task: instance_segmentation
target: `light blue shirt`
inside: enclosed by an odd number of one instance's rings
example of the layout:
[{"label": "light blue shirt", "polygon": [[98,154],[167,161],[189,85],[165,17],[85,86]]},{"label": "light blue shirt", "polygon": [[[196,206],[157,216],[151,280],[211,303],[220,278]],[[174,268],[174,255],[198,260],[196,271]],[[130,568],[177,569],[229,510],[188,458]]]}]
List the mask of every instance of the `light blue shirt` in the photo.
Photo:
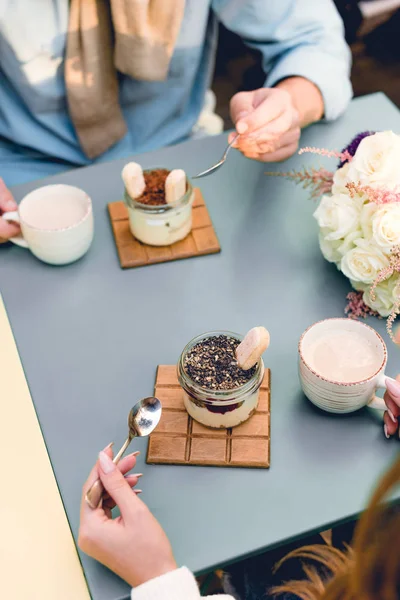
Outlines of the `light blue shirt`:
[{"label": "light blue shirt", "polygon": [[[324,98],[326,120],[334,119],[344,111],[351,97],[350,70],[350,52],[344,40],[343,25],[332,0],[186,0],[185,14],[170,65],[168,79],[163,82],[139,81],[120,75],[120,101],[128,129],[126,136],[94,162],[132,155],[177,142],[189,136],[201,110],[205,93],[211,82],[216,43],[216,25],[218,19],[230,30],[240,35],[247,44],[261,52],[266,76],[265,86],[272,86],[282,79],[294,75],[306,77],[318,86]],[[0,0],[0,175],[10,185],[76,166],[86,165],[91,162],[82,152],[67,110],[63,65],[67,33],[69,0]]]}]

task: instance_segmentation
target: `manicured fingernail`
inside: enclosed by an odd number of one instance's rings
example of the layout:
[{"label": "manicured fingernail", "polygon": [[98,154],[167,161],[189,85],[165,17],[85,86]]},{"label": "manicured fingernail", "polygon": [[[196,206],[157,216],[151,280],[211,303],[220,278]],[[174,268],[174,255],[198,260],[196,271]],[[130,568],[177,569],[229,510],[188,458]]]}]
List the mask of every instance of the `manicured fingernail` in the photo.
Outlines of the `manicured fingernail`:
[{"label": "manicured fingernail", "polygon": [[393,422],[397,424],[397,419],[394,415],[390,409],[387,409],[387,413],[388,411],[389,416]]},{"label": "manicured fingernail", "polygon": [[395,397],[400,399],[400,382],[387,378],[386,379],[386,386],[389,393]]},{"label": "manicured fingernail", "polygon": [[103,452],[111,448],[114,444],[114,442],[109,443],[104,449]]},{"label": "manicured fingernail", "polygon": [[248,129],[248,124],[240,121],[236,124],[236,129],[239,134],[244,134]]},{"label": "manicured fingernail", "polygon": [[140,493],[141,495],[142,491],[141,489],[135,489],[137,490],[133,490],[135,494],[139,495]]},{"label": "manicured fingernail", "polygon": [[384,424],[384,433],[386,438],[389,439],[390,439],[391,436],[390,435],[388,432],[387,426],[388,425]]},{"label": "manicured fingernail", "polygon": [[141,473],[137,473],[139,474],[129,474],[125,475],[125,478],[136,478],[138,479],[144,475]]},{"label": "manicured fingernail", "polygon": [[115,470],[115,465],[109,456],[103,451],[102,450],[99,454],[99,460],[100,466],[102,470],[105,474],[108,474]]},{"label": "manicured fingernail", "polygon": [[141,452],[140,451],[136,451],[132,453],[126,456],[128,457],[126,458],[130,457],[134,457],[139,456]]}]

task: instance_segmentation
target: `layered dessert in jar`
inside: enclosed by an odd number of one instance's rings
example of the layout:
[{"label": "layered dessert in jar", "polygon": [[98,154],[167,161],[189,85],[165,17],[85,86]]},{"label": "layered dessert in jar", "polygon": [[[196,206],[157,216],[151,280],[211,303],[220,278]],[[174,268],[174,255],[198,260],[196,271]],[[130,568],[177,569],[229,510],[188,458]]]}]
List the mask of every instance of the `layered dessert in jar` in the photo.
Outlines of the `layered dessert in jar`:
[{"label": "layered dessert in jar", "polygon": [[121,173],[125,186],[125,202],[128,209],[130,228],[134,237],[143,243],[155,246],[167,246],[183,239],[189,234],[192,228],[192,217],[193,189],[184,171],[179,169],[171,171],[159,168],[143,171],[139,164],[131,162],[126,165]]},{"label": "layered dessert in jar", "polygon": [[264,376],[264,365],[261,355],[269,342],[269,334],[267,344],[263,339],[263,349],[245,363],[238,359],[245,340],[241,335],[234,333],[221,331],[206,333],[195,338],[183,349],[178,365],[178,378],[184,394],[184,403],[187,411],[193,419],[208,427],[215,428],[231,428],[239,425],[248,419],[255,411],[258,404],[260,387]]}]

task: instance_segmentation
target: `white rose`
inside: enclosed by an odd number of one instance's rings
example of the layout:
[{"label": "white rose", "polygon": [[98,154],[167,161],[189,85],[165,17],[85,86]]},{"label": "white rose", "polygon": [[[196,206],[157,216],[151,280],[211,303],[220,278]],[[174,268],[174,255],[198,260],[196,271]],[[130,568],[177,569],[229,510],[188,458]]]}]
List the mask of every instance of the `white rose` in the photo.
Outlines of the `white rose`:
[{"label": "white rose", "polygon": [[372,216],[372,225],[373,239],[379,247],[389,250],[394,246],[400,244],[400,204],[396,203],[392,203],[379,207]]},{"label": "white rose", "polygon": [[319,235],[319,243],[321,251],[325,259],[329,262],[335,263],[339,268],[341,260],[345,254],[347,254],[350,249],[354,248],[354,241],[360,237],[360,232],[356,231],[349,234],[343,239],[337,240],[327,240],[326,237],[329,233],[329,230],[321,229]]},{"label": "white rose", "polygon": [[344,275],[351,280],[368,284],[372,284],[380,271],[382,269],[389,264],[388,258],[383,253],[380,249],[366,240],[360,238],[354,241],[355,247],[352,249],[342,258],[340,268]]},{"label": "white rose", "polygon": [[326,231],[330,231],[325,229],[321,229],[319,235],[319,245],[322,253],[325,259],[329,262],[334,263],[338,265],[340,262],[342,257],[338,250],[343,240],[326,241]]},{"label": "white rose", "polygon": [[332,192],[333,195],[340,194],[348,194],[348,189],[347,191],[346,184],[350,181],[348,177],[348,173],[350,165],[350,163],[348,162],[336,171],[333,177],[333,181]]},{"label": "white rose", "polygon": [[314,213],[314,217],[317,221],[320,227],[326,229],[325,241],[331,241],[343,239],[351,232],[359,229],[359,218],[362,204],[358,198],[352,198],[344,193],[331,196],[323,196],[317,209]]},{"label": "white rose", "polygon": [[373,301],[370,293],[370,286],[364,291],[363,300],[365,304],[377,312],[383,317],[388,317],[392,311],[394,303],[394,293],[398,280],[398,276],[395,275],[377,285],[374,291],[375,293],[375,297]]},{"label": "white rose", "polygon": [[370,285],[360,282],[352,280],[350,280],[350,282],[353,288],[357,291],[361,291],[363,292],[370,288]]},{"label": "white rose", "polygon": [[372,220],[374,215],[378,209],[378,205],[372,202],[367,202],[362,208],[360,215],[360,224],[361,230],[363,234],[364,239],[369,240],[372,238],[373,234],[372,224]]},{"label": "white rose", "polygon": [[352,182],[370,186],[376,188],[383,187],[387,189],[394,190],[400,185],[400,136],[397,135],[390,131],[384,131],[364,138],[359,145],[355,155],[351,161],[347,175]]}]

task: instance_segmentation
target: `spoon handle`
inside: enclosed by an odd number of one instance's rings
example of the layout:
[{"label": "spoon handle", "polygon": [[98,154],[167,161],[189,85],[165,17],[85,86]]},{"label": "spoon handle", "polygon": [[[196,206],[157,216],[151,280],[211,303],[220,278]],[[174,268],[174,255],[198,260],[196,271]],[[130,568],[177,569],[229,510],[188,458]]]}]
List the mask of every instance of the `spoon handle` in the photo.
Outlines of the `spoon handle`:
[{"label": "spoon handle", "polygon": [[240,136],[240,134],[237,134],[232,141],[227,147],[223,156],[223,159],[221,160],[225,160],[229,152],[233,146]]},{"label": "spoon handle", "polygon": [[[101,503],[104,487],[100,479],[97,479],[91,486],[86,494],[85,499],[90,508],[95,509],[99,507]],[[113,460],[113,464],[117,464],[128,447],[133,437],[129,435],[127,439]]]}]

